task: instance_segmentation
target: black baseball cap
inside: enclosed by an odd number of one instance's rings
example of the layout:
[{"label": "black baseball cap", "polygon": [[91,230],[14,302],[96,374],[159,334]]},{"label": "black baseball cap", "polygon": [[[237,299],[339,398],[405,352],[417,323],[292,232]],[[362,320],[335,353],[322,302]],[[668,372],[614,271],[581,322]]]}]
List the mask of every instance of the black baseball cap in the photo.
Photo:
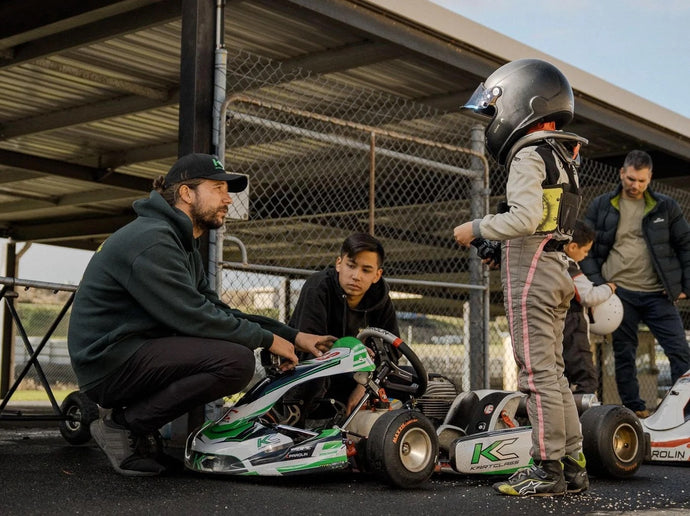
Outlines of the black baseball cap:
[{"label": "black baseball cap", "polygon": [[227,172],[224,168],[222,163],[216,155],[205,154],[201,153],[194,153],[180,157],[172,166],[165,177],[164,185],[166,188],[174,184],[191,179],[206,179],[224,181],[228,182],[228,192],[240,192],[246,189],[248,181],[246,176]]}]

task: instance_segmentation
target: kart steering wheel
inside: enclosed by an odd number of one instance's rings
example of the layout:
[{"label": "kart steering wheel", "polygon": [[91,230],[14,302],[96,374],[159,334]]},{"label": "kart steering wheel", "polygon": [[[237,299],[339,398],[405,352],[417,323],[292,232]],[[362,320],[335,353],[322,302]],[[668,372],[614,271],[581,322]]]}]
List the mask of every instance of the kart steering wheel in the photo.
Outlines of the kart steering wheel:
[{"label": "kart steering wheel", "polygon": [[[414,397],[421,397],[426,390],[428,382],[428,376],[425,368],[420,359],[404,341],[392,333],[380,328],[370,327],[363,330],[357,335],[357,339],[370,347],[375,353],[375,361],[378,371],[385,365],[389,370],[382,382],[382,386],[407,393]],[[407,359],[411,366],[412,373],[398,365],[395,349]],[[398,380],[393,383],[393,379]]]}]

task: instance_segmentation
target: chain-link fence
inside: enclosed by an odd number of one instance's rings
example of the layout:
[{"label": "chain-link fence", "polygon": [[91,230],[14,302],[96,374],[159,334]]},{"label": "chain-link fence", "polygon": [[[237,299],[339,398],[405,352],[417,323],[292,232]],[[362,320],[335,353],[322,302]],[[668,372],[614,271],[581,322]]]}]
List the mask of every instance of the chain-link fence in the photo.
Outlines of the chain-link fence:
[{"label": "chain-link fence", "polygon": [[[285,70],[269,60],[239,50],[229,55],[226,113],[225,165],[250,176],[249,205],[237,207],[237,220],[228,224],[222,281],[223,295],[230,303],[250,312],[261,312],[287,322],[306,276],[333,263],[344,239],[354,231],[370,232],[382,241],[386,250],[385,276],[391,284],[403,339],[421,356],[429,370],[445,375],[463,389],[471,387],[516,388],[516,377],[498,272],[477,272],[472,268],[473,252],[458,248],[451,235],[455,225],[492,210],[504,194],[505,172],[490,161],[488,190],[477,179],[482,172],[483,129],[459,113],[441,113],[423,105],[295,69]],[[616,187],[619,178],[615,168],[585,159],[581,172],[583,208],[597,195]],[[639,364],[643,382],[651,377],[645,391],[656,390],[657,375],[648,375],[652,363],[659,370],[664,363],[664,354],[642,355]],[[603,379],[610,388],[613,375],[610,347],[602,342],[596,355],[603,362]],[[481,329],[473,333],[471,314],[477,310],[487,316]],[[654,184],[661,191],[672,194],[685,207],[690,206],[687,196]],[[481,287],[490,283],[488,301],[484,306]],[[485,354],[478,360],[472,350]]]},{"label": "chain-link fence", "polygon": [[[344,239],[354,231],[374,232],[386,249],[385,275],[391,286],[402,336],[423,359],[428,369],[449,377],[463,390],[472,387],[515,388],[515,370],[503,305],[499,271],[484,271],[471,251],[461,249],[453,242],[453,227],[493,209],[504,194],[505,172],[489,159],[488,178],[483,157],[483,129],[459,113],[441,113],[419,103],[356,87],[354,79],[345,84],[296,69],[285,70],[269,60],[240,51],[231,51],[228,63],[228,96],[224,143],[226,166],[250,175],[249,195],[234,202],[235,214],[227,226],[223,259],[222,295],[231,306],[287,321],[306,276],[333,263]],[[13,303],[23,320],[30,344],[40,343],[66,301],[69,290],[33,288],[17,290]],[[66,350],[67,312],[38,357],[49,382],[58,393],[76,389]],[[638,364],[643,395],[650,400],[668,388],[670,377],[667,359],[643,328]],[[596,196],[618,186],[618,170],[586,159],[580,172],[584,208]],[[604,401],[616,401],[610,343],[597,340],[603,384],[613,396],[604,396]],[[27,365],[29,353],[17,330],[10,369],[16,378]],[[21,388],[45,399],[36,370],[30,366]],[[655,190],[674,196],[686,213],[690,213],[690,194],[654,183]],[[690,308],[685,300],[679,303],[686,327],[690,328]]]}]

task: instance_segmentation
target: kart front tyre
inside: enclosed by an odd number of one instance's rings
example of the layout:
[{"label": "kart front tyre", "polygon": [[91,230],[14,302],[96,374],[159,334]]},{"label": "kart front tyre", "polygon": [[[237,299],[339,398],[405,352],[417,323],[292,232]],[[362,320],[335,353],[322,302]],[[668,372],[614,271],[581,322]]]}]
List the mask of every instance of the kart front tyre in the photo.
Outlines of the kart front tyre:
[{"label": "kart front tyre", "polygon": [[586,410],[580,418],[583,436],[583,450],[587,463],[586,467],[589,473],[598,476],[607,476],[617,478],[626,478],[635,474],[643,462],[645,454],[645,441],[643,428],[639,420],[631,410],[625,407],[617,405],[602,405],[592,407]]},{"label": "kart front tyre", "polygon": [[387,483],[400,488],[412,488],[422,484],[428,480],[434,471],[439,453],[439,443],[433,424],[422,413],[406,410],[398,410],[385,413],[373,425],[366,442],[366,461],[373,473]]},{"label": "kart front tyre", "polygon": [[90,423],[99,418],[99,412],[98,405],[84,394],[75,390],[69,394],[64,400],[61,405],[61,413],[67,418],[59,423],[59,430],[64,439],[69,443],[75,445],[83,444],[87,442],[91,439],[90,428]]}]

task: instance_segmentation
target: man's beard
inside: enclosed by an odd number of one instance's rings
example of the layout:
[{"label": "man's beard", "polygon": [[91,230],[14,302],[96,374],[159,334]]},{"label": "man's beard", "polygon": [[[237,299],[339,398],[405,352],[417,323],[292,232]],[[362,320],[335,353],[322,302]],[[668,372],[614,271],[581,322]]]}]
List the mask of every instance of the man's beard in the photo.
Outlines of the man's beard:
[{"label": "man's beard", "polygon": [[199,207],[196,203],[191,206],[191,214],[194,225],[200,229],[205,231],[219,228],[223,226],[225,221],[225,216],[219,216],[219,209],[215,208],[210,208],[204,209]]}]

